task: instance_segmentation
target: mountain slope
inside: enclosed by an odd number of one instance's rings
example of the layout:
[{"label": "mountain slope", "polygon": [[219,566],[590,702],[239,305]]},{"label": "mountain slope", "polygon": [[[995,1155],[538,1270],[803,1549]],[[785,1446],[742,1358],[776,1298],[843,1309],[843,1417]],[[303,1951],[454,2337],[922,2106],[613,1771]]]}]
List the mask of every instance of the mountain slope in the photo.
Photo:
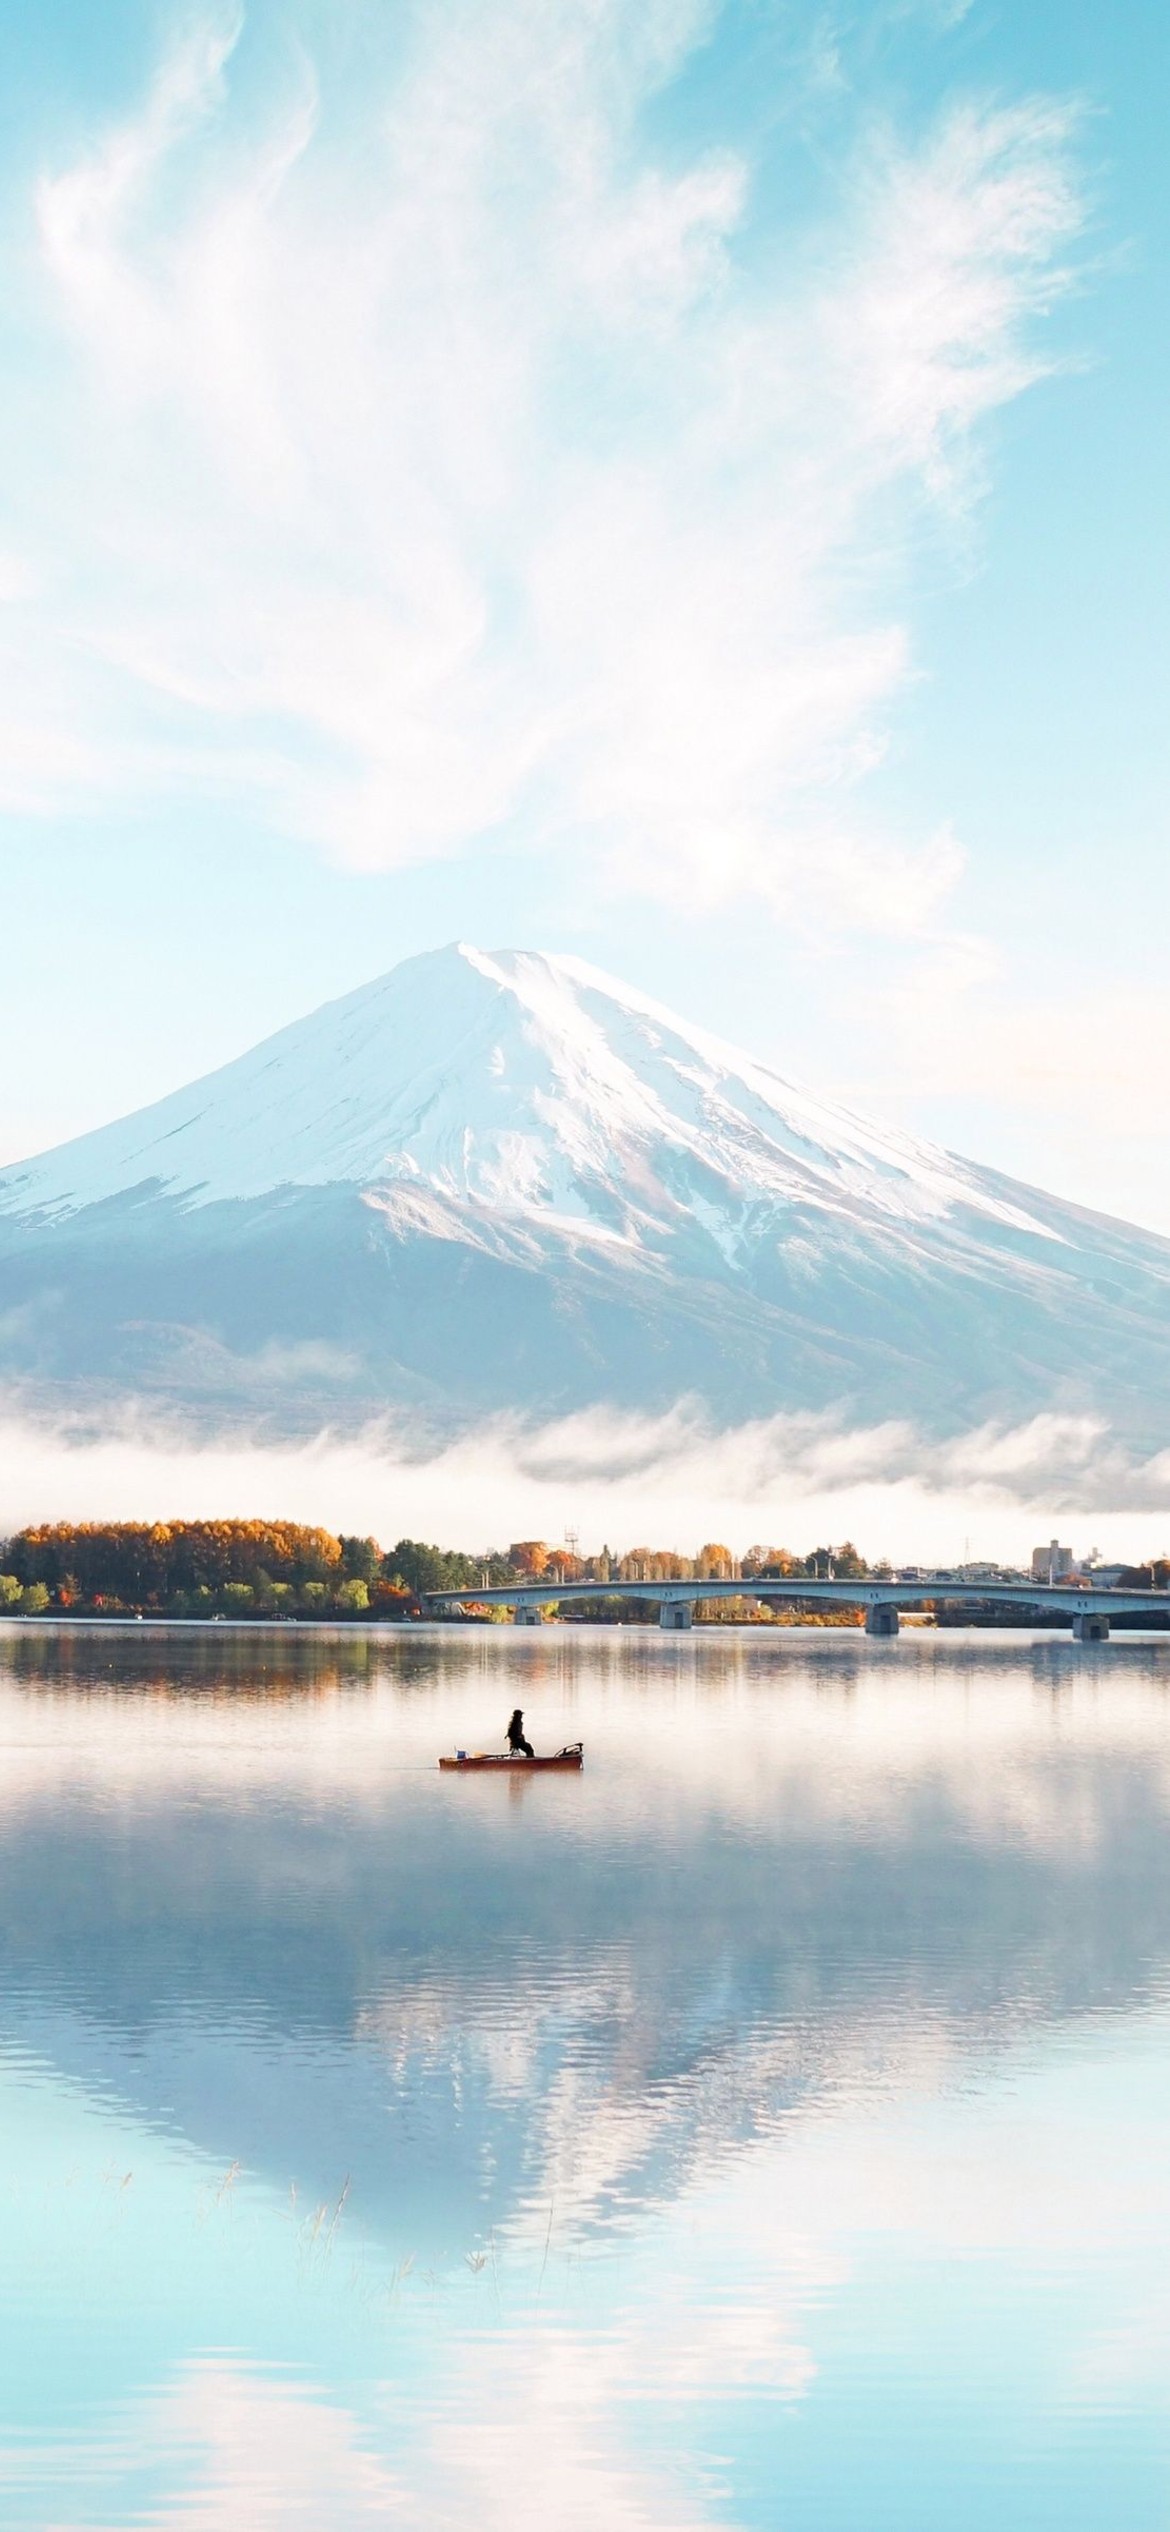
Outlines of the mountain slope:
[{"label": "mountain slope", "polygon": [[1161,1446],[1170,1396],[1170,1242],[1088,1214],[825,1103],[578,961],[459,947],[412,959],[169,1099],[0,1175],[0,1375],[49,1410],[151,1396],[207,1426],[243,1421],[297,1434],[399,1407],[444,1430],[504,1408],[533,1419],[596,1403],[653,1411],[693,1394],[720,1423],[781,1408],[835,1409],[851,1417],[909,1416],[934,1435],[1052,1405],[1102,1412],[1143,1450]]},{"label": "mountain slope", "polygon": [[196,1203],[259,1197],[284,1184],[410,1185],[516,1217],[553,1218],[612,1237],[615,1204],[627,1213],[628,1236],[656,1193],[646,1175],[692,1170],[721,1184],[731,1205],[809,1195],[836,1209],[855,1201],[905,1219],[934,1218],[963,1201],[999,1220],[1027,1221],[971,1171],[941,1152],[827,1106],[742,1054],[575,960],[457,948],[410,960],[381,979],[298,1022],[217,1073],[128,1118],[68,1144],[0,1179],[0,1207],[62,1215],[147,1185]]}]

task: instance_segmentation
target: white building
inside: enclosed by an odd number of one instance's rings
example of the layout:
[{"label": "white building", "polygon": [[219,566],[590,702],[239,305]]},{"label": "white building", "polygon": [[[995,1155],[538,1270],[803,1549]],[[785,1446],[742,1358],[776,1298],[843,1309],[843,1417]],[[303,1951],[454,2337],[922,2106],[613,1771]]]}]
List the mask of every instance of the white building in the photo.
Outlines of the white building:
[{"label": "white building", "polygon": [[1031,1564],[1031,1579],[1041,1582],[1058,1583],[1071,1577],[1077,1569],[1074,1552],[1054,1539],[1047,1545],[1033,1549]]}]

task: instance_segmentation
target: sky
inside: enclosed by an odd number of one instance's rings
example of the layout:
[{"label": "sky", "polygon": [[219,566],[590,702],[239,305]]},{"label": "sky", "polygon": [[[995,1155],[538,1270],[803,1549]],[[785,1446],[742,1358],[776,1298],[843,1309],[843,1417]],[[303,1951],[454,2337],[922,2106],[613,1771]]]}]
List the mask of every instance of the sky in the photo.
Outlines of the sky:
[{"label": "sky", "polygon": [[[1154,0],[1103,12],[1094,0],[871,0],[57,0],[0,0],[0,870],[5,916],[0,1028],[0,1160],[13,1161],[159,1097],[408,955],[452,940],[578,953],[814,1088],[1054,1191],[1170,1233],[1170,1147],[1162,1123],[1168,1047],[1170,500],[1163,450],[1170,391],[1170,30]],[[890,1554],[1020,1551],[1064,1514],[1135,1554],[1164,1544],[1160,1493],[1142,1526],[1088,1483],[1090,1436],[1062,1493],[1003,1474],[992,1459],[876,1495],[865,1472],[796,1471],[786,1534],[859,1532]],[[265,1479],[285,1510],[453,1537],[482,1504],[549,1532],[547,1472],[491,1445],[475,1469],[375,1460],[349,1465],[321,1450]],[[141,1508],[141,1435],[41,1462],[24,1436],[12,1516]],[[661,1533],[756,1535],[755,1508],[699,1454],[661,1495]],[[253,1509],[259,1475],[171,1452],[157,1436],[150,1499],[201,1510],[214,1483]]]},{"label": "sky", "polygon": [[181,7],[168,0],[0,0],[0,845],[8,946],[0,1020],[0,1146],[12,1160],[157,1096],[410,953],[454,938],[579,952],[816,1086],[1057,1190],[1170,1231],[1170,1153],[1164,1133],[1170,508],[1162,450],[1170,364],[1166,17],[1146,0],[1109,13],[1085,0],[881,0],[861,9],[759,0],[231,0]]}]

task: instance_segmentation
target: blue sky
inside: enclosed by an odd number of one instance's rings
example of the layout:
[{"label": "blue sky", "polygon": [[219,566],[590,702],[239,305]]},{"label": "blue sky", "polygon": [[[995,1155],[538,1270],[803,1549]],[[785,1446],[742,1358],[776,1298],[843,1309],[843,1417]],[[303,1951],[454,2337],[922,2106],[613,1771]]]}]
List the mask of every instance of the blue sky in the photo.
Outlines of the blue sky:
[{"label": "blue sky", "polygon": [[1170,56],[1162,10],[901,0],[851,11],[757,0],[470,0],[193,7],[0,4],[0,822],[9,941],[0,1029],[3,1156],[17,1156],[155,1096],[412,951],[455,937],[580,951],[815,1083],[1070,1194],[1170,1229],[1170,1154],[1162,1128],[1166,963],[1168,207],[1164,159]]}]

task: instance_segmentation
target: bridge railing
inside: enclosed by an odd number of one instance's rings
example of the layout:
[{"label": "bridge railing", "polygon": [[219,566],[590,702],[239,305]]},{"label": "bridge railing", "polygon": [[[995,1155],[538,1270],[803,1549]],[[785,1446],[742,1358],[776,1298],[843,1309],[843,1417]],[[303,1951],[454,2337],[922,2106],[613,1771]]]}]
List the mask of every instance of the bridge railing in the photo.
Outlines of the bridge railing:
[{"label": "bridge railing", "polygon": [[939,1602],[972,1606],[989,1605],[1057,1612],[1078,1620],[1145,1615],[1170,1618],[1170,1590],[1119,1590],[1018,1580],[967,1582],[950,1574],[905,1580],[791,1577],[628,1579],[554,1581],[548,1578],[512,1584],[439,1590],[420,1595],[423,1605],[438,1612],[464,1605],[536,1608],[594,1600],[646,1602],[664,1606],[737,1599],[759,1602],[801,1602],[812,1605],[913,1610]]}]

